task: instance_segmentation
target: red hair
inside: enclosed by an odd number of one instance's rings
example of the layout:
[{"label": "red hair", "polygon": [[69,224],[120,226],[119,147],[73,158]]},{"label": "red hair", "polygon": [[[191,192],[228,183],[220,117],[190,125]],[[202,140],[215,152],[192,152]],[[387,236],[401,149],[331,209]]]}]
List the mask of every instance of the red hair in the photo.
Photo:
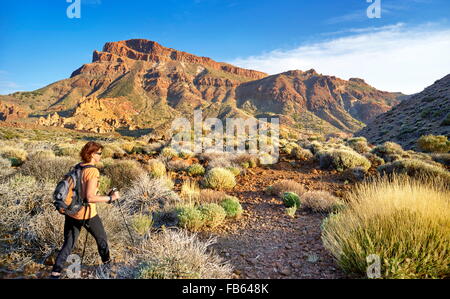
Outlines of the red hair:
[{"label": "red hair", "polygon": [[99,149],[103,149],[103,145],[100,144],[95,142],[88,142],[82,149],[80,153],[80,156],[83,162],[88,163],[91,161],[93,153],[98,151]]}]

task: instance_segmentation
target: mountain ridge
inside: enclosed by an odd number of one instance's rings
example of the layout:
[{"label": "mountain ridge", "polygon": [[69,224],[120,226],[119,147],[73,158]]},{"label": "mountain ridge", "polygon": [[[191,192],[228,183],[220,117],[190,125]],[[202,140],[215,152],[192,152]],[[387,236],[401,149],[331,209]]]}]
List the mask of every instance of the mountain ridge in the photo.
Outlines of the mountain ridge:
[{"label": "mountain ridge", "polygon": [[[123,124],[136,130],[147,128],[157,131],[166,131],[174,118],[193,114],[193,109],[203,109],[205,117],[257,117],[262,115],[280,117],[282,126],[294,131],[307,131],[325,133],[344,133],[349,134],[357,131],[377,115],[387,111],[400,102],[402,94],[380,91],[367,84],[363,79],[353,78],[347,81],[331,76],[320,75],[314,70],[303,71],[293,70],[273,75],[253,70],[249,70],[162,46],[156,42],[140,39],[123,41],[106,43],[102,50],[93,52],[92,62],[85,64],[73,72],[70,78],[58,81],[30,93],[16,93],[6,96],[0,96],[0,101],[15,105],[29,114],[28,121],[33,118],[37,124],[46,125],[66,126],[75,129],[86,129],[96,132],[106,132],[119,129]],[[96,119],[94,128],[79,120],[81,115],[89,117],[88,111]],[[124,107],[125,111],[111,113],[104,110],[115,105]],[[90,99],[89,103],[98,103],[87,110],[86,98]],[[124,121],[124,114],[130,114]]]}]

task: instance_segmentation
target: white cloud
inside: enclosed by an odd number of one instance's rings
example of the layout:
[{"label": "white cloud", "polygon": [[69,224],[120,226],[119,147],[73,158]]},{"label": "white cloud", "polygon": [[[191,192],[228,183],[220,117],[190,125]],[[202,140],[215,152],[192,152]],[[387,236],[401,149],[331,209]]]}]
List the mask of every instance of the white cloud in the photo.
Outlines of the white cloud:
[{"label": "white cloud", "polygon": [[289,50],[277,50],[259,55],[236,59],[230,63],[241,67],[259,70],[272,74],[279,73],[294,69],[307,70],[312,68],[321,73],[335,76],[345,79],[356,77],[365,79],[368,83],[381,90],[394,91],[399,91],[410,94],[419,92],[439,79],[450,73],[450,29],[443,29],[431,24],[426,24],[416,27],[407,27],[404,23],[377,28],[349,29],[350,35],[302,45],[295,49]]}]

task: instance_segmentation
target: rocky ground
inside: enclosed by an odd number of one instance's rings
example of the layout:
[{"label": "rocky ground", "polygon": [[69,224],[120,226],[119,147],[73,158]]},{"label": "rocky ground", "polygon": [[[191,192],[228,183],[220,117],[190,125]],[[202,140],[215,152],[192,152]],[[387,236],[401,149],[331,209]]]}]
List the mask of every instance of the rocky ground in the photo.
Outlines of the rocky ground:
[{"label": "rocky ground", "polygon": [[201,237],[215,236],[217,240],[214,250],[231,263],[235,270],[235,278],[275,279],[286,278],[299,278],[326,279],[345,278],[345,274],[341,271],[322,245],[320,225],[325,215],[315,214],[299,209],[295,218],[288,217],[281,200],[265,193],[265,188],[280,180],[289,179],[304,184],[306,190],[326,190],[338,195],[348,186],[336,181],[336,174],[317,170],[311,164],[293,165],[287,162],[283,162],[267,169],[257,168],[252,170],[245,176],[240,178],[236,187],[230,194],[239,198],[245,211],[241,219],[231,222],[219,229],[209,233],[203,233]]}]

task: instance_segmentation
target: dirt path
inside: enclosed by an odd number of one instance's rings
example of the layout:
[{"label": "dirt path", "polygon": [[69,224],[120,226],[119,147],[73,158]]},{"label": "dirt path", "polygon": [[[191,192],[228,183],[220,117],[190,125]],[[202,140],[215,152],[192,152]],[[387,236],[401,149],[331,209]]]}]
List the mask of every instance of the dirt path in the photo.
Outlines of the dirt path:
[{"label": "dirt path", "polygon": [[213,236],[217,238],[218,244],[214,245],[214,250],[226,259],[230,261],[234,268],[236,278],[308,278],[319,279],[346,278],[322,245],[320,226],[325,215],[314,214],[301,210],[297,211],[296,218],[292,218],[287,215],[280,199],[265,194],[264,189],[279,180],[291,179],[303,184],[307,190],[326,190],[336,194],[347,187],[332,180],[337,177],[334,173],[317,171],[312,165],[303,164],[296,167],[287,162],[282,162],[269,169],[257,168],[239,179],[237,187],[230,194],[239,198],[245,211],[242,218],[232,222],[220,229],[202,236]]}]

